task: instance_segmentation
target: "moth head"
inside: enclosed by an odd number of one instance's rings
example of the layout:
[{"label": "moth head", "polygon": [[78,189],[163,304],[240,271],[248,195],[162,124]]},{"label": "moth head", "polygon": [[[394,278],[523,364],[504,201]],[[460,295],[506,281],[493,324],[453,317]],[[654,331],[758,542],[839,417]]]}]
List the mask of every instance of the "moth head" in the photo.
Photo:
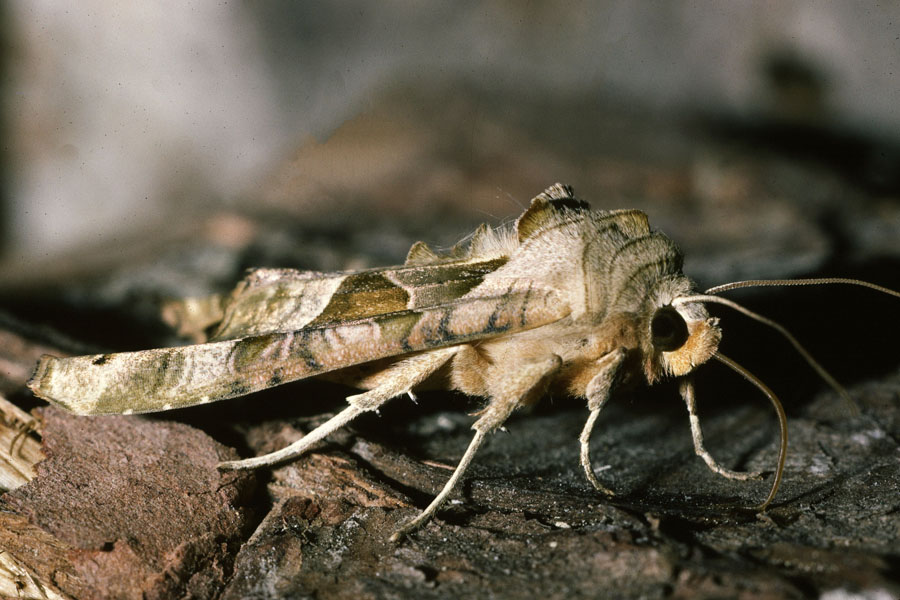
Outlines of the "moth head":
[{"label": "moth head", "polygon": [[[662,283],[653,289],[655,306],[650,312],[647,329],[647,338],[653,351],[644,354],[649,357],[646,364],[647,379],[652,382],[654,377],[664,373],[676,376],[683,376],[711,357],[732,369],[754,385],[769,398],[777,413],[781,432],[781,445],[774,479],[768,497],[755,510],[763,511],[774,499],[783,474],[787,449],[787,419],[780,401],[764,383],[741,366],[717,351],[721,333],[716,320],[709,317],[703,303],[715,303],[727,306],[774,329],[783,335],[818,374],[842,396],[854,410],[855,406],[846,391],[837,382],[783,326],[732,301],[715,295],[722,292],[745,287],[847,284],[870,288],[900,298],[900,292],[864,281],[846,278],[819,278],[784,280],[753,280],[727,283],[709,289],[703,294],[693,294],[683,289],[687,280],[676,278]],[[690,408],[693,404],[693,384],[690,377],[682,377],[681,382],[681,393]]]},{"label": "moth head", "polygon": [[681,302],[682,298],[691,297],[692,283],[681,275],[660,279],[647,291],[641,312],[640,329],[641,351],[645,375],[648,382],[652,383],[662,378],[683,376],[709,360],[716,352],[722,335],[717,319],[710,316],[703,302]]},{"label": "moth head", "polygon": [[717,319],[710,317],[705,308],[697,303],[674,305],[666,303],[654,309],[647,323],[646,338],[649,342],[649,352],[645,353],[646,361],[645,370],[649,383],[663,376],[683,376],[711,358],[716,351],[722,335]]}]

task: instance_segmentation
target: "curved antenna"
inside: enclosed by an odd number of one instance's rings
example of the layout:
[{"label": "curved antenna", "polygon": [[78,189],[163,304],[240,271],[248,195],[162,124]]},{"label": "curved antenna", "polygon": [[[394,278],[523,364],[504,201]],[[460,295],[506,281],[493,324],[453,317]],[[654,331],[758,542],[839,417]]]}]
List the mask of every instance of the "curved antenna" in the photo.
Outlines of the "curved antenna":
[{"label": "curved antenna", "polygon": [[829,386],[833,388],[852,408],[853,414],[857,413],[858,409],[847,391],[813,357],[787,329],[777,322],[752,311],[733,301],[717,296],[705,294],[686,296],[675,299],[671,304],[675,305],[696,302],[708,302],[721,304],[729,307],[776,330],[790,342],[795,349]]},{"label": "curved antenna", "polygon": [[728,283],[712,287],[706,290],[704,294],[715,294],[735,289],[750,287],[795,286],[839,284],[855,285],[872,289],[896,297],[900,297],[900,292],[875,284],[861,280],[849,278],[808,278],[806,279],[783,279],[761,280],[748,280]]},{"label": "curved antenna", "polygon": [[739,374],[754,385],[768,397],[775,409],[779,420],[781,441],[778,461],[772,486],[768,496],[764,502],[753,508],[761,513],[769,506],[774,499],[781,481],[786,460],[788,437],[787,418],[781,403],[775,394],[760,380],[740,365],[719,352],[714,352],[713,357]]}]

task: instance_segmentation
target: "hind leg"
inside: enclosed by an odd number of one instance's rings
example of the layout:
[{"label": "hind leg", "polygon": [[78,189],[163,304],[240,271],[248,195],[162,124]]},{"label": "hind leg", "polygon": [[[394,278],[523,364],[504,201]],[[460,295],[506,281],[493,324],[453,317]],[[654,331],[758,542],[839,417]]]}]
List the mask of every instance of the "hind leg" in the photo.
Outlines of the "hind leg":
[{"label": "hind leg", "polygon": [[376,410],[384,403],[392,398],[409,392],[445,364],[461,347],[455,346],[426,352],[397,363],[372,378],[378,386],[364,393],[348,397],[349,406],[339,413],[307,434],[299,440],[280,450],[257,457],[243,460],[222,462],[217,467],[222,470],[243,470],[272,465],[300,456],[316,443],[365,412]]},{"label": "hind leg", "polygon": [[473,426],[475,434],[457,467],[438,495],[434,499],[418,516],[402,526],[390,539],[396,541],[427,523],[440,508],[455,488],[487,434],[498,429],[515,409],[530,399],[532,395],[542,393],[546,386],[546,382],[559,370],[562,361],[558,356],[553,355],[545,359],[528,363],[516,369],[515,374],[507,374],[496,376],[494,383],[495,392],[485,410],[480,413],[480,417]]}]

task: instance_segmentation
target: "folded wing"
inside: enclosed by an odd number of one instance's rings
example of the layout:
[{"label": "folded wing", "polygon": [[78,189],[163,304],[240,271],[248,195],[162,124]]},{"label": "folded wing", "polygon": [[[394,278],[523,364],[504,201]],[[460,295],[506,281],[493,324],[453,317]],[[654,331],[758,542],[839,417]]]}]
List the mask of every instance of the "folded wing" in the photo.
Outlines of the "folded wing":
[{"label": "folded wing", "polygon": [[[505,335],[545,325],[565,317],[570,312],[554,291],[529,288],[511,289],[501,295],[485,297],[465,297],[434,306],[401,310],[352,320],[309,325],[292,331],[267,331],[196,345],[131,352],[62,358],[43,356],[29,385],[36,395],[59,404],[76,413],[96,414],[152,412],[230,398],[288,382],[379,359]],[[243,330],[249,330],[253,323],[248,321]]]}]

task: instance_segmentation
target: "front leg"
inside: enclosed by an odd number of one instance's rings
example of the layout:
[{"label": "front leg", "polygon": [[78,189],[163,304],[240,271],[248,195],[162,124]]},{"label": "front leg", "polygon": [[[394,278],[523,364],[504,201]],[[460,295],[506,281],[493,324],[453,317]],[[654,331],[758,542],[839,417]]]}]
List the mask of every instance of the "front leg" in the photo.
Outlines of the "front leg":
[{"label": "front leg", "polygon": [[619,368],[624,360],[626,353],[625,349],[621,348],[605,355],[597,361],[598,371],[588,384],[585,393],[588,400],[588,407],[591,411],[584,428],[579,438],[581,450],[580,459],[587,479],[595,488],[608,496],[614,496],[613,492],[602,484],[596,476],[591,465],[590,456],[590,436],[600,411],[608,400],[612,386]]},{"label": "front leg", "polygon": [[559,371],[562,362],[559,356],[553,355],[548,358],[527,363],[516,368],[514,372],[495,372],[491,387],[492,394],[487,407],[480,413],[480,417],[473,426],[475,434],[454,472],[440,492],[422,513],[404,525],[391,537],[391,541],[396,541],[425,524],[434,515],[454,489],[487,434],[499,428],[516,408],[525,403],[535,394],[540,394],[545,390],[547,382]]},{"label": "front leg", "polygon": [[711,470],[716,473],[730,479],[743,480],[756,479],[761,477],[761,472],[744,472],[727,469],[718,463],[704,447],[703,438],[697,413],[693,382],[690,378],[685,378],[680,383],[679,390],[686,404],[689,416],[695,453],[703,459]]}]

